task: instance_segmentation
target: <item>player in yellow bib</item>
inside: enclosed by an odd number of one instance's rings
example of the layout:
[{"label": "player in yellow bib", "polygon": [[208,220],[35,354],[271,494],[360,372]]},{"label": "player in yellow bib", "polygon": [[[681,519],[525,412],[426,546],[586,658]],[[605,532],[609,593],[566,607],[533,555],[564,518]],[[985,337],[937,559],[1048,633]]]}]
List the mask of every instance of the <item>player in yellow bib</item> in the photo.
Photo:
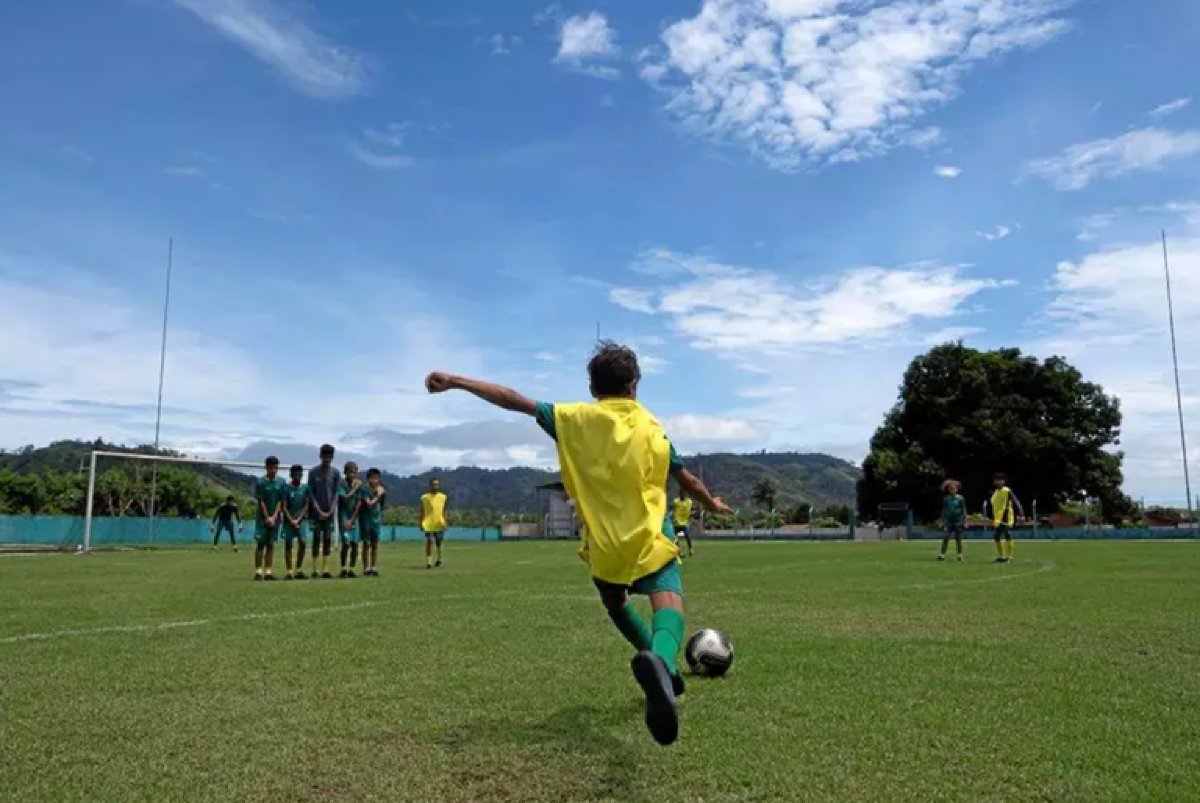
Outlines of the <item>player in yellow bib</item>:
[{"label": "player in yellow bib", "polygon": [[673,504],[672,515],[672,521],[677,546],[680,536],[687,542],[688,557],[693,557],[694,551],[689,526],[693,508],[693,501],[681,487],[678,496]]},{"label": "player in yellow bib", "polygon": [[[637,650],[630,667],[646,697],[646,726],[659,744],[670,744],[678,738],[677,696],[684,690],[676,667],[684,630],[682,587],[676,549],[667,514],[669,476],[710,511],[727,513],[731,510],[682,465],[660,423],[636,400],[640,373],[635,353],[612,343],[601,343],[587,366],[594,403],[541,404],[505,387],[444,373],[432,373],[425,382],[430,393],[461,389],[501,408],[531,416],[556,442],[563,482],[583,524],[580,556],[586,561],[605,608],[618,630]],[[629,593],[648,595],[654,612],[650,629],[630,602]]]},{"label": "player in yellow bib", "polygon": [[994,477],[994,492],[989,500],[988,507],[993,527],[997,553],[996,563],[1007,563],[1013,561],[1013,550],[1012,529],[1018,519],[1024,519],[1024,512],[1020,502],[1008,486],[1006,476],[997,473]]},{"label": "player in yellow bib", "polygon": [[[426,569],[441,567],[443,562],[443,544],[445,533],[448,528],[446,513],[448,497],[441,489],[440,480],[435,478],[430,481],[430,491],[421,497],[421,528],[425,536],[426,544]],[[436,563],[432,560],[435,547],[437,556]]]}]

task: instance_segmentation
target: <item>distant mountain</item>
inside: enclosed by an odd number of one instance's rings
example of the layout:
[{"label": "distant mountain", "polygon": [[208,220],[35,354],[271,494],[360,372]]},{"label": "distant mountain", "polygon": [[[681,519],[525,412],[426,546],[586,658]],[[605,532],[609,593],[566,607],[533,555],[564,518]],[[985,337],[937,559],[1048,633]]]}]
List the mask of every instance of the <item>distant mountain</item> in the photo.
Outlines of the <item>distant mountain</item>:
[{"label": "distant mountain", "polygon": [[[753,488],[761,479],[769,479],[776,487],[776,506],[785,511],[802,502],[818,505],[853,505],[859,469],[849,462],[823,454],[762,452],[753,454],[709,454],[684,458],[687,468],[703,478],[712,490],[737,509],[753,507]],[[559,480],[556,472],[527,468],[492,469],[464,467],[434,470],[403,477],[383,471],[390,506],[414,505],[434,477],[439,478],[457,508],[510,512],[533,511],[536,507],[536,487]],[[46,472],[75,473],[86,468],[86,458],[92,449],[153,454],[151,447],[123,447],[96,441],[61,441],[42,448],[29,447],[11,452],[0,452],[0,468],[8,467],[20,474],[38,474]],[[253,486],[249,475],[235,470],[215,467],[189,468],[212,484],[249,494]]]}]

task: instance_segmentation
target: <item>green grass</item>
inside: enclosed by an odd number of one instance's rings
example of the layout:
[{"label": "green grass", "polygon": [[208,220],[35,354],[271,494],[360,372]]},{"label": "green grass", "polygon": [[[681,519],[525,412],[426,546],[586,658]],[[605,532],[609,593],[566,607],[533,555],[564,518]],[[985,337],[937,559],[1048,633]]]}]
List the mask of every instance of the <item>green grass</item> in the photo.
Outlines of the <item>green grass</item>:
[{"label": "green grass", "polygon": [[682,707],[682,738],[673,748],[656,747],[643,728],[638,691],[628,673],[629,650],[606,620],[571,544],[448,544],[446,568],[428,573],[420,568],[420,545],[384,545],[380,580],[251,583],[250,555],[189,550],[0,558],[0,795],[22,800],[260,800],[569,801],[982,800],[1200,800],[1200,543],[1021,543],[1014,565],[993,566],[989,546],[970,544],[969,564],[934,563],[931,544],[702,544],[684,568],[690,629],[714,625],[732,636],[738,663],[724,681],[692,680]]}]

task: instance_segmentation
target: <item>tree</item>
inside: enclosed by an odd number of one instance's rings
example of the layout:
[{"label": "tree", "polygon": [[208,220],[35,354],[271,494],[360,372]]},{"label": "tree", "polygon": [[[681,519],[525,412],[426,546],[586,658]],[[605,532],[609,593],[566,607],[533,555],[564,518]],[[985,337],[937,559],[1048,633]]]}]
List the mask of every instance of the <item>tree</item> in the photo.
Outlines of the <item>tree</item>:
[{"label": "tree", "polygon": [[788,523],[795,524],[808,524],[813,516],[813,507],[810,503],[802,501],[796,504],[791,510],[788,516]]},{"label": "tree", "polygon": [[754,502],[769,511],[774,511],[777,491],[775,484],[771,479],[764,477],[755,483],[752,493],[752,497]]},{"label": "tree", "polygon": [[1105,450],[1119,443],[1121,418],[1119,402],[1094,383],[1084,381],[1080,373],[1059,356],[1042,361],[1013,349],[982,352],[957,343],[939,346],[912,361],[905,373],[897,402],[874,435],[859,485],[859,512],[870,518],[880,502],[908,502],[919,520],[934,520],[940,508],[940,483],[949,477],[960,480],[969,505],[977,510],[991,489],[993,473],[1005,473],[1028,514],[1035,499],[1042,514],[1054,511],[1085,488],[1100,499],[1106,516],[1120,520],[1133,506],[1120,490],[1122,453]]}]

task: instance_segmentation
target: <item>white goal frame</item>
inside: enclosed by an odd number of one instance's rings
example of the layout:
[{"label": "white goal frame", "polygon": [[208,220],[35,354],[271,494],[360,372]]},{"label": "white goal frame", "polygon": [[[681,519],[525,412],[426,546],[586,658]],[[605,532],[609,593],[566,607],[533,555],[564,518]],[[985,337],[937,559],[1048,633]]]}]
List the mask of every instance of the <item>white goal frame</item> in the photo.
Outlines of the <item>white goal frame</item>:
[{"label": "white goal frame", "polygon": [[[88,553],[91,549],[91,539],[98,458],[108,458],[181,464],[202,465],[229,468],[242,468],[263,469],[263,461],[254,462],[235,460],[228,461],[134,453],[93,450],[90,454],[87,495],[82,550]],[[150,521],[153,533],[153,523],[157,517],[157,509],[152,498]]]}]

